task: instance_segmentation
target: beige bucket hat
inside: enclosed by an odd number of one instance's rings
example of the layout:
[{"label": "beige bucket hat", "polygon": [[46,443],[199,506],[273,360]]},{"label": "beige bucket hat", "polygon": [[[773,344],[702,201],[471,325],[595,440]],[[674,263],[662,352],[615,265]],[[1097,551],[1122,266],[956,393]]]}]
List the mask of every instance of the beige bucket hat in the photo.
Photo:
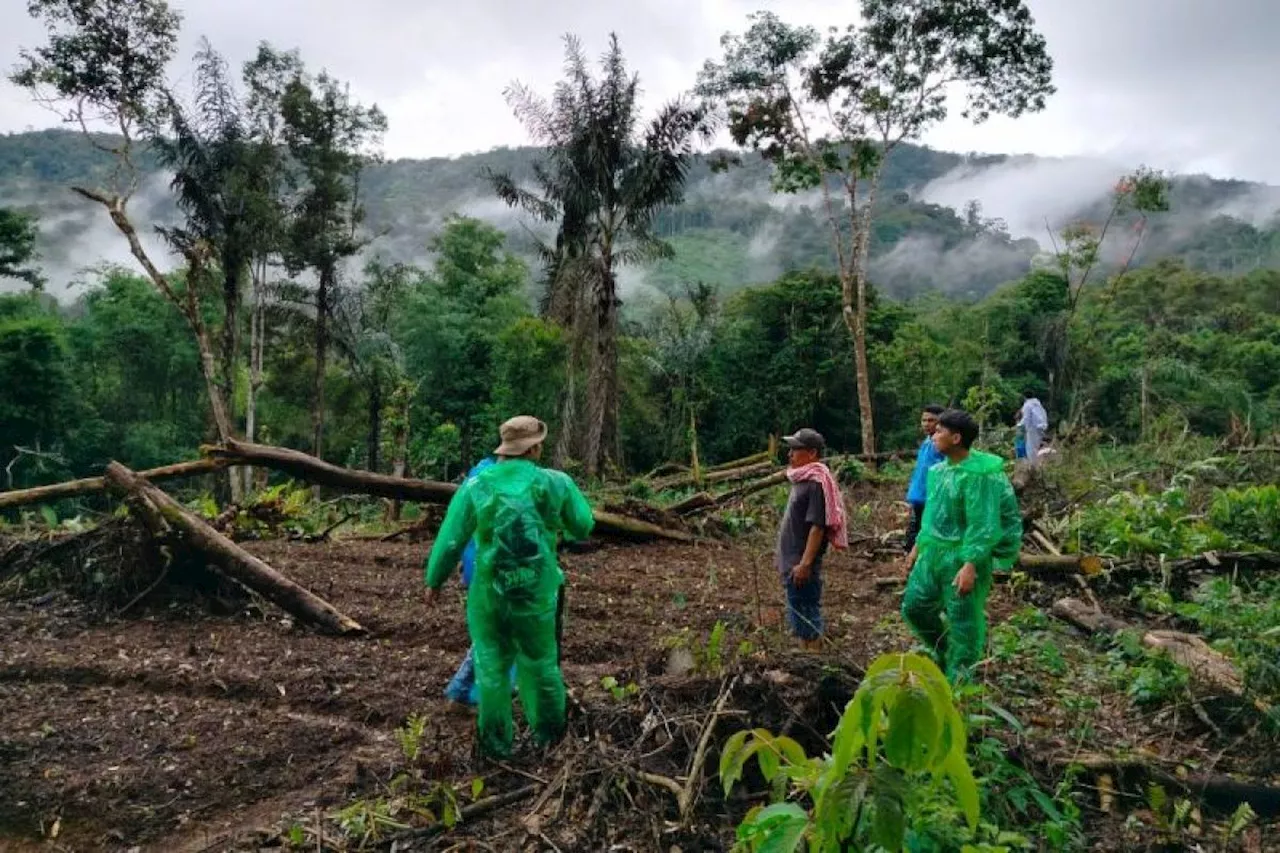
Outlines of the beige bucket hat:
[{"label": "beige bucket hat", "polygon": [[536,417],[524,415],[511,418],[502,424],[499,431],[502,442],[494,452],[496,455],[512,457],[522,455],[534,446],[544,441],[548,432],[547,425]]}]

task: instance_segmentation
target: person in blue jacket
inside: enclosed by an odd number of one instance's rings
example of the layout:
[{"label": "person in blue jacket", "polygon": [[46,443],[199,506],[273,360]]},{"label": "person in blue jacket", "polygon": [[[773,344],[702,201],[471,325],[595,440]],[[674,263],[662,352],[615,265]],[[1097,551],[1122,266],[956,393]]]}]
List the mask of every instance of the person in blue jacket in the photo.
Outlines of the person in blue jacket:
[{"label": "person in blue jacket", "polygon": [[[445,689],[445,695],[450,701],[474,706],[478,704],[478,690],[475,679],[473,647],[469,647],[466,654],[457,671]],[[477,544],[474,538],[468,542],[461,559],[461,583],[464,589],[469,587],[474,573],[477,550]],[[469,480],[498,461],[491,456],[481,460],[469,470],[466,479]]]},{"label": "person in blue jacket", "polygon": [[906,534],[905,550],[910,552],[915,545],[921,528],[927,494],[927,480],[929,468],[946,459],[935,447],[932,438],[938,424],[939,416],[945,411],[944,407],[937,405],[925,405],[922,410],[920,425],[925,436],[917,454],[916,462],[909,485],[906,498],[911,510],[911,516]]}]

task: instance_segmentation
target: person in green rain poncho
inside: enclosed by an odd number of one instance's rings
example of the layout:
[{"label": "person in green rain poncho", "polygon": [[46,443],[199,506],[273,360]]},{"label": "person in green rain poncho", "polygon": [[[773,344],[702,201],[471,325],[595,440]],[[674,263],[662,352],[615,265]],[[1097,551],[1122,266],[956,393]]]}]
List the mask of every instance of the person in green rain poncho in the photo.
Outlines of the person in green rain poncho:
[{"label": "person in green rain poncho", "polygon": [[465,481],[453,497],[425,567],[426,602],[432,605],[473,535],[477,546],[474,574],[467,598],[467,623],[473,646],[479,710],[477,721],[479,749],[487,756],[501,759],[510,756],[514,736],[513,705],[508,673],[514,661],[520,699],[536,743],[544,746],[559,740],[565,729],[565,689],[558,660],[557,601],[564,576],[556,558],[556,534],[563,533],[570,540],[585,539],[595,526],[591,507],[569,475],[537,465],[548,429],[537,417],[520,416],[503,423],[497,463]]},{"label": "person in green rain poncho", "polygon": [[952,682],[968,678],[974,665],[981,659],[986,639],[986,604],[994,569],[1010,568],[1017,560],[1022,534],[1022,522],[1018,503],[1000,457],[971,448],[979,433],[979,426],[967,412],[952,409],[940,415],[933,439],[936,448],[946,459],[929,468],[925,509],[917,542],[906,560],[910,572],[902,604],[903,618],[923,643],[930,648]]}]

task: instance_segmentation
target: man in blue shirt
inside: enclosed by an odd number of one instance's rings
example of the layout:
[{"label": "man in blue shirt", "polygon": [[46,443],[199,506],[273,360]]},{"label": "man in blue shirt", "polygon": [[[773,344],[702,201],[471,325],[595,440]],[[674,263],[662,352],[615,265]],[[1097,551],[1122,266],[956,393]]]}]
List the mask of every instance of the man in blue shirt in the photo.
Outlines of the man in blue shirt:
[{"label": "man in blue shirt", "polygon": [[925,437],[918,451],[915,467],[909,485],[906,498],[911,510],[911,517],[906,534],[906,549],[909,553],[915,545],[921,527],[927,495],[927,478],[929,469],[934,465],[945,460],[944,456],[934,447],[932,437],[944,408],[938,405],[928,405],[922,408],[920,425]]}]

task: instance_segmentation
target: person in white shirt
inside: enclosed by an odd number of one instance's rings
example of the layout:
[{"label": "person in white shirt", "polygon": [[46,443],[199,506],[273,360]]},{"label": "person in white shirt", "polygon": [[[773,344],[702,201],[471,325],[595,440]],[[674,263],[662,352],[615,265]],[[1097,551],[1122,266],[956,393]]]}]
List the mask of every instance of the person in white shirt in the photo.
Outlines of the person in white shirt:
[{"label": "person in white shirt", "polygon": [[1027,459],[1032,466],[1037,465],[1041,458],[1039,452],[1049,425],[1047,413],[1044,407],[1037,397],[1034,391],[1028,390],[1024,392],[1024,401],[1019,416],[1019,421],[1023,428],[1025,433]]}]

